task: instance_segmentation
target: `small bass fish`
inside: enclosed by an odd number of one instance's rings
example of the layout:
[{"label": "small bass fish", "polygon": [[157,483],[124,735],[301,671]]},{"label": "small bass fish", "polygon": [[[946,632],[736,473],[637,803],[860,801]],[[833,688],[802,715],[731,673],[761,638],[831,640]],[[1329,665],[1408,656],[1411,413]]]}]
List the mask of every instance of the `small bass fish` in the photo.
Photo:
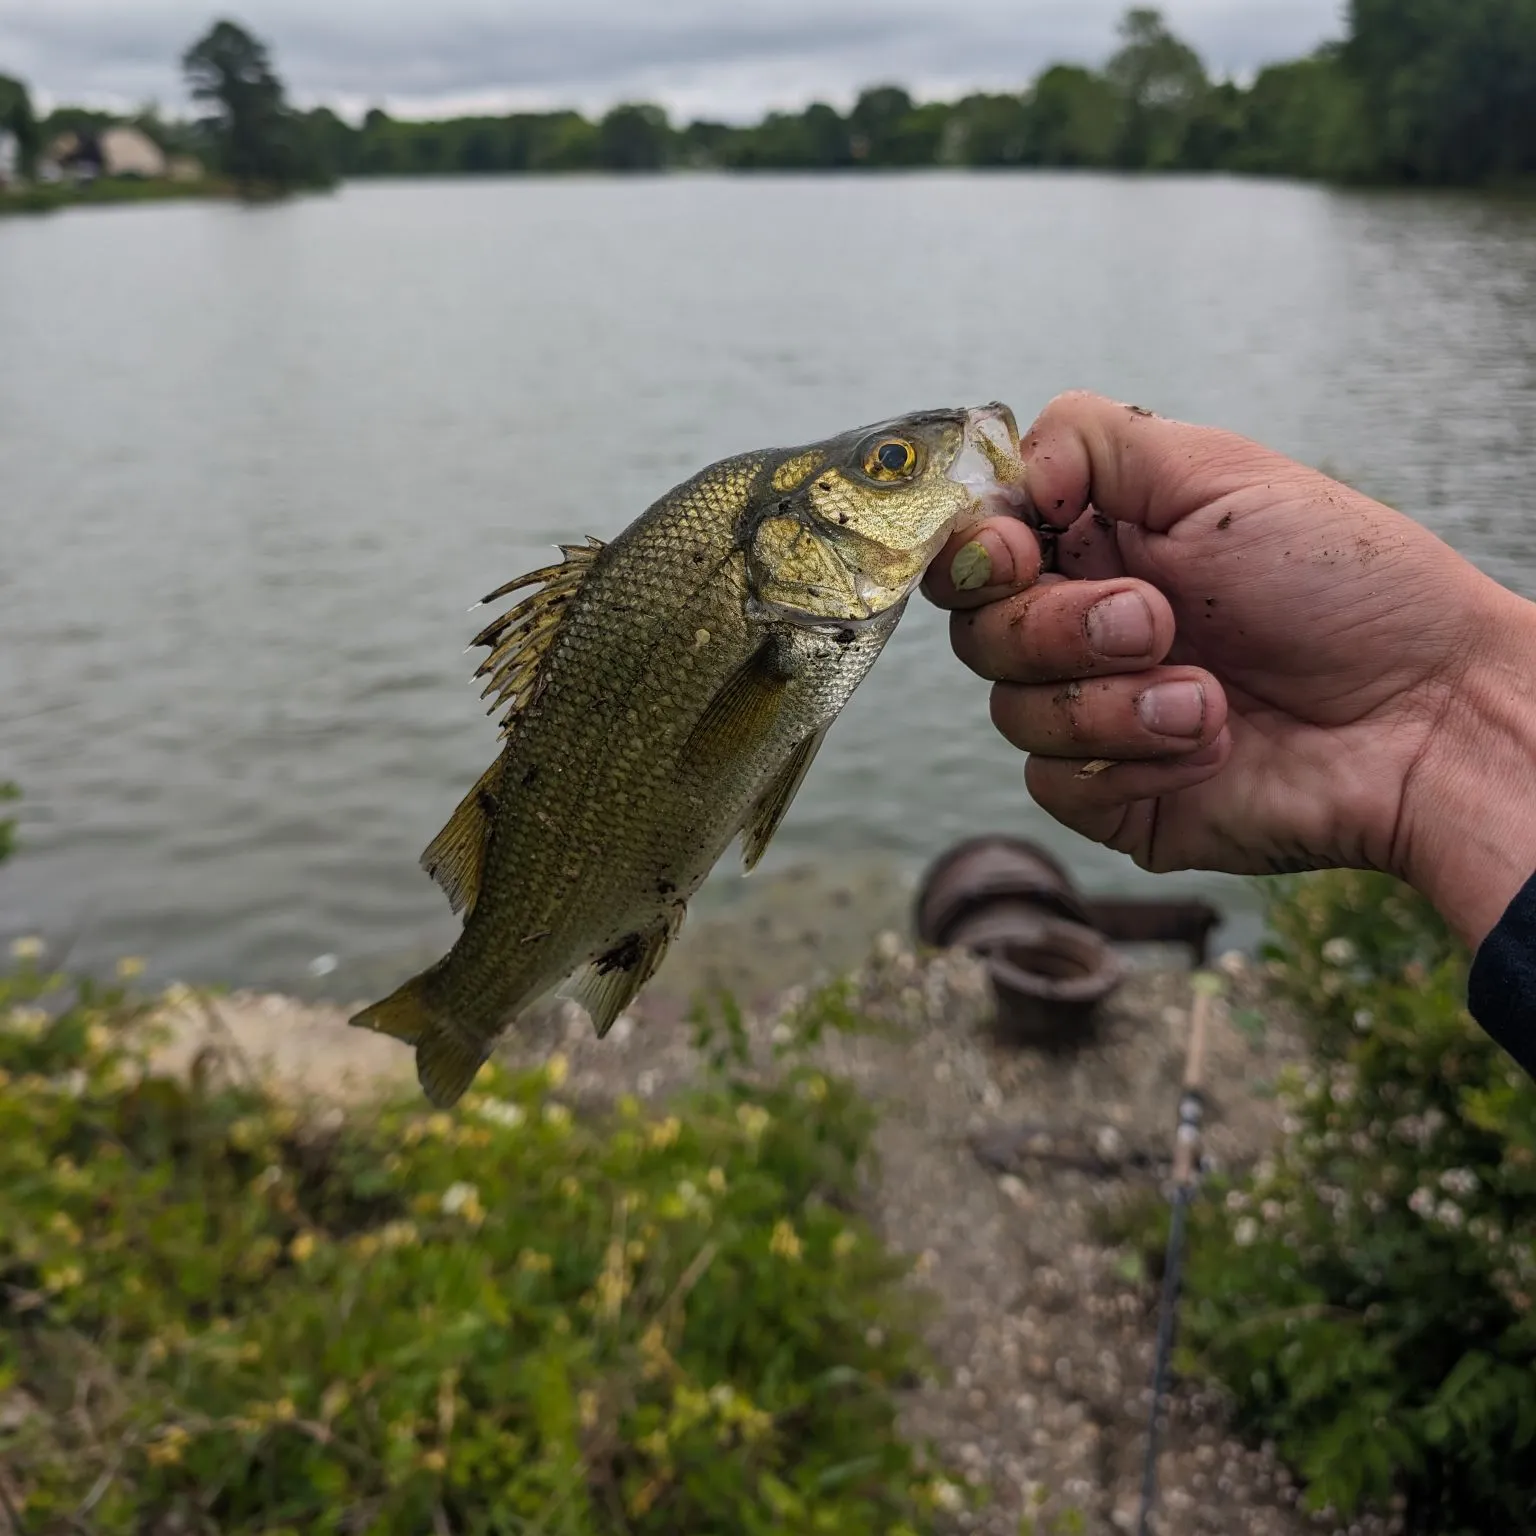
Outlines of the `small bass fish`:
[{"label": "small bass fish", "polygon": [[420,1083],[433,1104],[447,1107],[463,1094],[496,1041],[526,1007],[567,980],[601,1038],[656,970],[705,876],[739,834],[747,869],[756,865],[782,821],[828,730],[889,639],[930,561],[955,528],[1025,504],[1016,419],[1005,405],[920,412],[803,447],[747,453],[709,466],[659,499],[611,542],[561,546],[562,561],[503,585],[483,602],[537,587],[478,634],[492,712],[504,705],[503,748],[420,860],[465,920],[447,956],[350,1021],[414,1045]]}]

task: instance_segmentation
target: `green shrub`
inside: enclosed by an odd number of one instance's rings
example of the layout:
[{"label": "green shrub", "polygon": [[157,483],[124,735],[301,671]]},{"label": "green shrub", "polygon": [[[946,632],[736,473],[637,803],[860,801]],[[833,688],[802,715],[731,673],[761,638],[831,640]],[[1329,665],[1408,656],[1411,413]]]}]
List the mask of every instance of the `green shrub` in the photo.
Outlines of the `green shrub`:
[{"label": "green shrub", "polygon": [[[31,1532],[493,1533],[926,1532],[961,1495],[895,1434],[894,1389],[921,1369],[914,1300],[899,1265],[851,1212],[871,1121],[851,1087],[798,1062],[756,1083],[728,1047],[716,1075],[662,1118],[627,1100],[611,1111],[576,1110],[562,1095],[563,1057],[530,1074],[488,1067],[459,1113],[435,1113],[415,1096],[326,1129],[205,1061],[186,1082],[151,1071],[141,1022],[116,993],[65,988],[26,959],[0,986],[0,1318],[0,1481]],[[837,1020],[845,1004],[836,996],[807,1006],[801,1037]]]},{"label": "green shrub", "polygon": [[1309,1483],[1311,1502],[1346,1512],[1402,1494],[1414,1529],[1440,1536],[1510,1536],[1536,1527],[1536,1088],[1476,1026],[1464,1008],[1467,956],[1424,902],[1387,878],[1350,872],[1287,883],[1271,907],[1271,973],[1309,1032],[1315,1063],[1284,1084],[1286,1140],[1274,1161],[1206,1204],[1193,1232],[1185,1322],[1186,1364],[1212,1372],[1231,1388],[1244,1421],[1276,1443]]}]

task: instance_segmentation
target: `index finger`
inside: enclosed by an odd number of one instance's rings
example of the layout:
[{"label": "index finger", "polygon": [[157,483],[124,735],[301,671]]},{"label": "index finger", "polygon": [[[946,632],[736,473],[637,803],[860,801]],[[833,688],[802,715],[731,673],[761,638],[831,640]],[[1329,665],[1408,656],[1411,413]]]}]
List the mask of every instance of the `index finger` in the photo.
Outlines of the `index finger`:
[{"label": "index finger", "polygon": [[1236,434],[1159,417],[1149,411],[1086,392],[1070,392],[1054,399],[1020,439],[1029,498],[1040,518],[1056,528],[1068,527],[1089,507],[1114,520],[1138,524],[1154,532],[1165,532],[1186,516],[1262,480],[1266,474],[1293,475],[1297,467],[1282,455]]}]

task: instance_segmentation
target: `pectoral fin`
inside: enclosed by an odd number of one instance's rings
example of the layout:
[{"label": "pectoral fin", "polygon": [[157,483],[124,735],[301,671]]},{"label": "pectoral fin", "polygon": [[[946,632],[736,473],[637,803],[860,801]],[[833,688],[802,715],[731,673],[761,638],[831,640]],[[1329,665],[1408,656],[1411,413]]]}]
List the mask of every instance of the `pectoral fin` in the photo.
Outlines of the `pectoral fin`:
[{"label": "pectoral fin", "polygon": [[758,863],[788,810],[830,728],[830,724],[808,737],[798,745],[785,765],[769,784],[751,811],[743,830],[742,850],[744,868],[750,872]]},{"label": "pectoral fin", "polygon": [[783,641],[770,635],[723,685],[696,724],[683,749],[683,759],[699,764],[713,765],[738,760],[749,755],[774,727],[791,674]]}]

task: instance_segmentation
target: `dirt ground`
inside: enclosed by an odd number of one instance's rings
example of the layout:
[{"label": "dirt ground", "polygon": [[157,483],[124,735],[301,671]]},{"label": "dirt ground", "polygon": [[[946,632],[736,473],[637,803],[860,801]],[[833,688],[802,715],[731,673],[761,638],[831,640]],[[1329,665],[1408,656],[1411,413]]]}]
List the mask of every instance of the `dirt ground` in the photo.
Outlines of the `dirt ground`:
[{"label": "dirt ground", "polygon": [[[1135,969],[1078,1048],[1051,1052],[1006,1041],[997,1032],[984,973],[961,954],[916,958],[893,931],[879,936],[854,974],[865,1011],[900,1029],[828,1042],[827,1067],[853,1079],[882,1111],[868,1211],[891,1244],[917,1257],[917,1279],[936,1299],[930,1338],[940,1375],[905,1394],[904,1429],[935,1444],[990,1491],[988,1508],[959,1518],[961,1528],[996,1536],[1018,1536],[1026,1513],[1047,1533],[1055,1516],[1073,1508],[1084,1516],[1086,1536],[1113,1536],[1136,1529],[1156,1327],[1155,1289],[1127,1270],[1127,1253],[1101,1240],[1095,1214],[1116,1199],[1158,1187],[1169,1152],[1190,1022],[1190,973],[1170,964]],[[1295,1486],[1270,1453],[1235,1441],[1214,1396],[1177,1384],[1160,1454],[1158,1536],[1292,1536],[1304,1532],[1384,1536],[1398,1527],[1386,1518],[1347,1525],[1299,1511]],[[172,1059],[185,1062],[212,1034],[295,1092],[318,1097],[330,1110],[415,1079],[408,1050],[346,1027],[347,1007],[299,1003],[287,997],[235,994],[210,1006],[192,1000],[173,1012]],[[1276,1135],[1276,1110],[1265,1089],[1299,1047],[1282,1013],[1265,1002],[1260,979],[1240,955],[1220,961],[1228,993],[1216,1009],[1208,1060],[1206,1154],[1221,1166],[1242,1166],[1260,1157]],[[599,1044],[575,1005],[559,1007],[505,1049],[512,1060],[536,1060],[558,1045],[571,1059],[569,1092],[599,1101],[627,1091],[661,1101],[696,1072],[677,990],[656,989]],[[754,1008],[750,1026],[765,1040],[792,994]]]}]

